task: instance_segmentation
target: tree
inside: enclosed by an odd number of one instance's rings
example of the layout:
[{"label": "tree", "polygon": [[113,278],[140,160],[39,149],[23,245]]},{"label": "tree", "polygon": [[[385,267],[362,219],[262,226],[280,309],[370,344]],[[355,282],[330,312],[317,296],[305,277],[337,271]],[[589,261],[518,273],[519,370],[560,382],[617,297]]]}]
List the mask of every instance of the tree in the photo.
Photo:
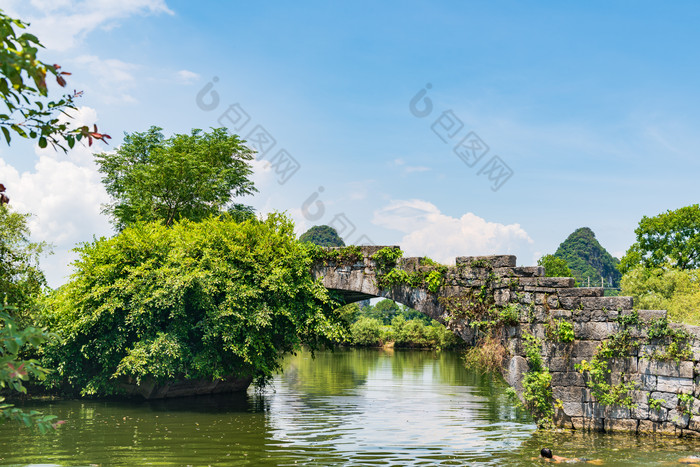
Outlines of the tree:
[{"label": "tree", "polygon": [[125,377],[137,382],[149,377],[158,382],[182,379],[241,377],[266,379],[279,368],[281,355],[305,345],[315,348],[343,340],[346,329],[341,315],[326,289],[311,276],[312,257],[307,245],[296,240],[293,223],[282,215],[272,214],[267,219],[238,222],[223,216],[211,217],[199,222],[183,220],[168,227],[159,222],[131,224],[113,238],[102,238],[78,248],[79,255],[71,281],[57,291],[48,301],[46,321],[64,339],[61,344],[49,343],[45,348],[46,365],[60,369],[47,377],[47,384],[57,387],[68,385],[83,394],[105,395],[120,392],[119,380]]},{"label": "tree", "polygon": [[637,265],[625,273],[621,281],[622,295],[633,296],[635,307],[641,309],[664,309],[668,311],[668,316],[671,321],[695,325],[700,325],[700,270],[684,270],[666,265],[662,267],[647,268],[641,265]]},{"label": "tree", "polygon": [[[0,44],[0,93],[7,112],[0,114],[0,129],[6,143],[10,144],[12,134],[25,138],[36,139],[40,147],[52,146],[66,150],[65,144],[72,149],[76,141],[86,138],[91,146],[93,139],[105,141],[110,136],[99,133],[95,125],[92,131],[86,126],[70,128],[70,116],[65,112],[71,109],[76,110],[75,101],[83,93],[75,91],[71,94],[67,94],[57,101],[47,101],[48,91],[46,80],[47,75],[53,75],[60,86],[65,87],[67,83],[65,79],[70,73],[61,70],[59,65],[50,65],[37,59],[38,48],[43,47],[35,36],[26,32],[18,35],[15,29],[25,29],[28,24],[18,19],[14,19],[6,15],[0,9],[0,33],[2,37]],[[61,119],[60,115],[67,115],[68,119]]]},{"label": "tree", "polygon": [[546,254],[537,261],[537,265],[544,267],[546,277],[573,277],[573,273],[568,266],[567,261],[550,254]]},{"label": "tree", "polygon": [[300,236],[299,240],[303,242],[309,242],[324,247],[344,247],[345,243],[344,242],[335,229],[327,225],[312,226],[310,229]]},{"label": "tree", "polygon": [[611,256],[609,252],[598,242],[593,231],[587,227],[582,227],[570,234],[565,241],[560,244],[554,256],[565,260],[577,282],[581,284],[587,283],[589,277],[593,283],[603,277],[606,283],[610,283],[615,287],[619,285],[621,274],[617,267],[620,261]]},{"label": "tree", "polygon": [[652,218],[644,215],[635,231],[636,241],[627,251],[620,264],[620,269],[624,274],[639,264],[648,268],[657,268],[667,264],[679,269],[696,269],[700,267],[700,207],[698,203],[675,210],[669,210]]},{"label": "tree", "polygon": [[229,135],[225,128],[214,129],[207,133],[195,128],[189,135],[178,134],[166,139],[158,127],[152,126],[149,130],[125,135],[124,142],[114,153],[103,153],[95,155],[99,170],[103,175],[103,183],[114,201],[104,209],[119,230],[136,221],[159,221],[168,226],[181,219],[197,221],[222,212],[232,197],[251,194],[257,191],[248,177],[253,173],[249,162],[253,158],[253,154],[236,135]]},{"label": "tree", "polygon": [[26,320],[20,324],[28,325],[25,314],[32,308],[46,283],[45,277],[38,264],[40,255],[47,250],[47,246],[45,242],[36,243],[29,240],[30,232],[26,222],[30,214],[21,214],[12,211],[9,206],[0,205],[0,303],[11,304],[16,308],[16,318]]},{"label": "tree", "polygon": [[[36,37],[27,33],[17,35],[16,29],[26,29],[27,23],[7,16],[0,9],[0,95],[5,106],[5,112],[0,114],[0,137],[10,146],[12,135],[35,140],[42,149],[49,144],[65,151],[74,146],[76,141],[86,138],[90,146],[94,140],[106,141],[111,136],[99,133],[95,125],[92,130],[85,126],[74,128],[70,126],[71,117],[66,111],[71,109],[76,110],[75,102],[82,92],[67,94],[57,101],[48,101],[47,75],[53,75],[61,87],[66,86],[65,76],[71,75],[56,65],[48,65],[37,58],[38,49],[42,46]],[[10,199],[5,195],[6,187],[0,182],[0,285],[3,296],[0,305],[0,388],[8,387],[14,391],[27,392],[22,383],[30,375],[42,379],[49,370],[38,366],[34,360],[24,360],[19,356],[24,347],[34,348],[54,336],[33,327],[22,328],[17,322],[27,310],[36,294],[45,283],[43,275],[36,265],[37,257],[45,245],[29,243],[26,216],[10,212],[7,207]],[[42,432],[60,423],[52,423],[54,416],[45,416],[35,411],[26,412],[3,402],[5,398],[0,398],[0,417],[22,421],[27,425],[35,424]],[[7,302],[16,304],[22,308],[6,307]]]},{"label": "tree", "polygon": [[369,316],[379,319],[382,323],[386,325],[390,324],[393,318],[401,312],[402,308],[399,304],[389,299],[385,299],[380,301],[373,307],[365,312]]},{"label": "tree", "polygon": [[[39,256],[46,247],[45,243],[34,243],[29,240],[30,233],[26,221],[29,215],[12,212],[9,206],[0,204],[0,389],[8,388],[13,391],[23,393],[27,392],[23,382],[32,377],[42,381],[50,371],[39,365],[38,360],[28,357],[29,353],[36,352],[39,346],[55,336],[30,325],[30,319],[36,305],[36,301],[46,283],[44,276],[38,265]],[[21,422],[28,426],[36,426],[42,433],[57,427],[64,422],[54,422],[55,416],[45,415],[37,411],[26,412],[5,402],[5,397],[0,395],[0,421],[7,419]],[[17,306],[7,306],[8,302]]]},{"label": "tree", "polygon": [[[24,358],[20,355],[26,348],[35,350],[53,336],[45,331],[32,327],[22,328],[8,312],[13,310],[0,304],[0,389],[8,388],[16,392],[27,393],[26,388],[23,383],[31,376],[39,380],[44,380],[50,370],[41,367],[36,359]],[[51,415],[45,415],[37,411],[26,412],[10,404],[4,403],[5,397],[0,395],[0,420],[7,419],[21,422],[28,426],[37,426],[42,433],[56,428],[65,422],[62,421],[53,421],[58,417]]]}]

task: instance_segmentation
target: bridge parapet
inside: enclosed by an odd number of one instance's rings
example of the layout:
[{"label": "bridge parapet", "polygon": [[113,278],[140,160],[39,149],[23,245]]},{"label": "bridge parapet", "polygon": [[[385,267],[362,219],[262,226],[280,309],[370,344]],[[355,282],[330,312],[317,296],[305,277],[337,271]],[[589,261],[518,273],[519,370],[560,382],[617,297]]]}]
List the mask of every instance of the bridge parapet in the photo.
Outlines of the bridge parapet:
[{"label": "bridge parapet", "polygon": [[[666,310],[634,310],[632,297],[605,297],[602,288],[575,288],[574,278],[546,277],[544,268],[516,266],[516,256],[509,255],[457,257],[454,266],[439,265],[423,257],[401,258],[388,265],[374,256],[390,247],[353,247],[355,255],[336,255],[334,260],[318,260],[312,270],[328,289],[336,291],[346,303],[373,297],[389,298],[422,312],[444,324],[470,345],[479,345],[486,334],[498,337],[509,355],[502,363],[504,377],[522,398],[527,395],[522,382],[532,369],[528,359],[527,347],[533,338],[538,341],[544,366],[551,377],[551,402],[555,425],[575,429],[609,431],[648,432],[700,437],[700,327],[667,323]],[[569,327],[573,334],[570,341],[559,330]]]}]

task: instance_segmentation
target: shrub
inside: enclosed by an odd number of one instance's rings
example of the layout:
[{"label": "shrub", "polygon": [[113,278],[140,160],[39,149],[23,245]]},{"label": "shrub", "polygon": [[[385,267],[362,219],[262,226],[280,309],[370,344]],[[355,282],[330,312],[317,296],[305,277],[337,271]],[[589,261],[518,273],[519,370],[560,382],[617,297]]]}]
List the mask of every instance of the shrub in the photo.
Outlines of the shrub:
[{"label": "shrub", "polygon": [[77,249],[79,255],[71,281],[49,298],[45,320],[64,340],[61,345],[49,344],[44,349],[46,366],[58,369],[45,380],[55,387],[66,384],[84,394],[105,395],[119,392],[118,377],[131,378],[137,382],[146,376],[160,382],[175,379],[250,377],[263,381],[279,368],[281,355],[305,345],[316,348],[344,338],[343,318],[324,287],[312,278],[310,271],[312,261],[306,245],[295,240],[293,222],[279,214],[272,214],[265,221],[251,220],[239,222],[223,217],[198,222],[182,221],[169,228],[157,223],[140,223],[129,227],[113,238],[96,240]]},{"label": "shrub", "polygon": [[465,352],[465,367],[485,373],[496,374],[500,374],[504,362],[508,354],[507,350],[499,339],[491,336],[486,336],[478,342],[475,346],[471,347]]},{"label": "shrub", "polygon": [[374,318],[364,317],[360,317],[357,321],[350,326],[351,343],[358,346],[377,346],[381,344],[382,332],[382,325],[380,321]]}]

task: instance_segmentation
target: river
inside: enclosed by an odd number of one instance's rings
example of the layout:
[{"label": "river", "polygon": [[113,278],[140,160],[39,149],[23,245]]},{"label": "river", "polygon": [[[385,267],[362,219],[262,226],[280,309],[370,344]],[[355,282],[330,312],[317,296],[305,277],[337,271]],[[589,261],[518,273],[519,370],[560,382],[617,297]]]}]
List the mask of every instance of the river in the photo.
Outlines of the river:
[{"label": "river", "polygon": [[55,432],[45,435],[7,423],[0,425],[0,465],[197,465],[342,466],[378,465],[393,466],[416,465],[548,465],[536,457],[541,447],[548,446],[559,456],[599,459],[602,465],[677,465],[680,457],[700,454],[700,441],[660,437],[594,434],[537,432],[531,418],[507,399],[504,386],[463,368],[459,354],[452,352],[369,350],[342,350],[318,353],[314,359],[307,351],[285,359],[285,372],[275,377],[272,385],[262,390],[250,389],[247,394],[151,402],[131,402],[64,400],[27,404],[24,409],[39,409],[57,415],[67,423]]}]

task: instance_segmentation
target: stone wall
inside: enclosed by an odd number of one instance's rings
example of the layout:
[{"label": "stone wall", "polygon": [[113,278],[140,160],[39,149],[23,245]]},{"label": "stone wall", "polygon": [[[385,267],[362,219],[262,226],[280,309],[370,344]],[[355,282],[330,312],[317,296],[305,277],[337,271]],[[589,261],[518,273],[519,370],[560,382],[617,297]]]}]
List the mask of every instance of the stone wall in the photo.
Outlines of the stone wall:
[{"label": "stone wall", "polygon": [[[378,289],[376,264],[370,257],[382,247],[363,247],[364,260],[353,264],[315,264],[314,271],[327,288],[339,292],[349,302],[370,297],[387,297],[423,312],[444,324],[471,345],[477,343],[477,333],[467,318],[455,314],[450,304],[487,294],[491,303],[500,307],[509,306],[518,310],[518,323],[504,327],[501,332],[510,355],[504,366],[504,376],[522,397],[522,376],[529,369],[524,350],[523,334],[529,333],[542,340],[541,352],[545,364],[551,373],[556,425],[579,430],[620,431],[641,433],[654,432],[683,436],[700,436],[700,327],[669,324],[667,329],[684,331],[682,345],[687,347],[687,355],[669,352],[670,338],[650,339],[648,333],[652,323],[662,324],[667,312],[655,310],[633,310],[632,297],[604,297],[602,288],[575,288],[573,278],[547,278],[542,267],[516,267],[516,256],[457,257],[455,266],[447,268],[444,285],[436,292],[400,284],[385,290]],[[634,384],[635,388],[627,393],[634,407],[606,406],[596,401],[590,388],[591,374],[577,371],[575,365],[594,357],[604,341],[626,328],[630,344],[624,355],[609,359],[611,372],[608,381],[614,385],[621,381]],[[567,343],[558,342],[547,332],[559,319],[572,323],[575,339]],[[396,266],[410,273],[430,272],[435,266],[426,265],[421,258],[402,258]],[[669,354],[677,359],[668,360]]]}]

